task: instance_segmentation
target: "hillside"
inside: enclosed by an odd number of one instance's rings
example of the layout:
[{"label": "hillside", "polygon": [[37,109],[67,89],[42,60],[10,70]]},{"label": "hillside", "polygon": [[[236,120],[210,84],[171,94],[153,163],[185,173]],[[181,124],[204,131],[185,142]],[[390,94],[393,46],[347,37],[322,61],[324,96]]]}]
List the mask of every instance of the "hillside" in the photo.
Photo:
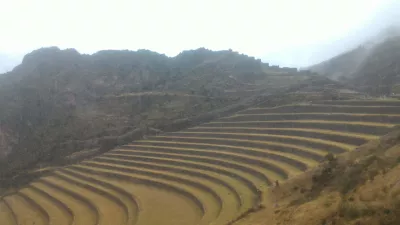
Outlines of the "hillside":
[{"label": "hillside", "polygon": [[355,71],[364,59],[367,54],[368,48],[361,46],[334,57],[328,60],[312,66],[309,69],[320,74],[328,76],[335,79],[339,79],[342,77],[348,77],[352,76]]},{"label": "hillside", "polygon": [[396,225],[400,223],[400,188],[399,184],[400,160],[400,151],[399,144],[400,132],[397,126],[388,134],[376,140],[371,141],[351,151],[336,157],[330,155],[317,167],[278,186],[271,187],[268,194],[264,209],[247,217],[234,225],[276,225],[280,224],[291,225],[317,225],[324,224],[347,225]]},{"label": "hillside", "polygon": [[267,76],[263,71],[264,67],[260,60],[228,50],[215,52],[203,48],[195,50],[185,51],[173,58],[147,50],[131,51],[118,51],[110,50],[98,52],[92,55],[79,54],[75,49],[62,50],[53,47],[35,50],[24,57],[22,63],[12,71],[0,76],[0,103],[3,107],[0,111],[0,170],[2,174],[37,165],[41,162],[62,162],[67,156],[82,150],[107,150],[114,146],[148,134],[160,132],[174,124],[188,124],[198,116],[238,103],[256,94],[266,94],[308,78],[303,74],[297,76],[296,71],[282,79]]},{"label": "hillside", "polygon": [[360,46],[326,61],[310,67],[310,70],[327,76],[331,78],[344,81],[347,83],[352,85],[359,90],[374,95],[397,95],[399,91],[398,85],[400,70],[400,28],[396,27],[387,30],[373,39],[366,43],[362,43]]},{"label": "hillside", "polygon": [[[398,132],[389,134],[379,143],[379,137],[393,131],[400,120],[400,100],[332,100],[341,97],[335,92],[330,92],[332,86],[340,89],[340,85],[322,77],[292,86],[279,93],[267,96],[257,104],[229,116],[221,117],[210,122],[173,132],[167,132],[125,144],[98,156],[67,166],[37,170],[34,174],[46,169],[48,172],[28,184],[9,191],[0,202],[3,209],[0,219],[8,223],[15,221],[28,221],[40,224],[145,224],[242,224],[250,225],[273,224],[320,224],[335,221],[340,225],[366,216],[357,210],[355,215],[346,200],[354,195],[352,191],[377,175],[382,168],[394,168],[398,162],[395,157],[397,150],[389,150],[394,154],[387,158],[382,158],[386,150],[397,145]],[[304,213],[315,209],[317,206],[320,213],[312,215],[312,221]],[[371,201],[371,206],[378,207],[377,215],[393,209],[376,206]],[[341,160],[345,155],[353,156],[348,160]],[[342,209],[342,214],[334,214],[337,209]],[[393,192],[391,182],[388,191]],[[359,161],[364,154],[367,159]],[[383,153],[378,158],[377,150]],[[319,164],[328,159],[329,163]],[[341,159],[336,161],[336,155]]]},{"label": "hillside", "polygon": [[[229,51],[215,52],[203,49],[184,52],[173,59],[148,51],[128,52],[110,51],[87,55],[82,55],[73,50],[61,50],[52,48],[39,50],[25,57],[22,64],[3,77],[0,99],[6,110],[1,111],[1,144],[4,156],[0,181],[0,220],[6,224],[77,224],[103,225],[114,224],[214,225],[311,224],[398,224],[397,182],[400,106],[400,100],[370,98],[346,85],[305,71],[299,72],[291,68],[270,67],[252,58]],[[130,72],[117,70],[128,56],[132,58]],[[104,54],[99,62],[92,59]]]}]

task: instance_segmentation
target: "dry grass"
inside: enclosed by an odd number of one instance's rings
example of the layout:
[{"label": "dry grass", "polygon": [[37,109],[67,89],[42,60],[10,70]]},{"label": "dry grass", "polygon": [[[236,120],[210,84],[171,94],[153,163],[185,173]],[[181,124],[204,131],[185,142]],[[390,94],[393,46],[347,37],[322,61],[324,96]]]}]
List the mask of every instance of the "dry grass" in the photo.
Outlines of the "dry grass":
[{"label": "dry grass", "polygon": [[[138,150],[127,150],[127,154],[124,150],[124,154],[119,154],[111,153],[106,155],[114,156],[129,157],[129,152],[134,152],[139,155],[142,155],[141,152],[146,154],[142,154],[146,156],[155,156],[174,159],[181,159],[194,162],[198,162],[224,166],[226,168],[235,168],[236,170],[240,170],[247,173],[247,176],[251,175],[255,177],[255,182],[260,186],[268,185],[275,180],[283,180],[284,178],[280,175],[270,170],[261,168],[259,166],[255,166],[251,164],[246,164],[229,160],[223,158],[219,158],[203,156],[194,156],[190,154],[182,154],[184,153],[176,154],[173,153],[155,152],[147,155],[148,151]],[[135,157],[134,155],[130,157]]]},{"label": "dry grass", "polygon": [[[211,195],[201,191],[198,189],[183,183],[153,177],[139,174],[135,174],[131,172],[126,172],[118,170],[111,170],[106,168],[81,165],[76,165],[75,167],[87,172],[91,171],[91,173],[102,176],[105,176],[116,184],[126,184],[121,187],[124,187],[127,183],[131,183],[145,185],[149,187],[157,187],[166,191],[166,193],[177,195],[187,202],[192,206],[188,208],[183,208],[179,205],[173,206],[179,208],[182,212],[189,211],[187,215],[193,215],[193,212],[196,212],[196,218],[201,218],[202,221],[207,221],[209,222],[213,220],[218,216],[219,210],[215,204],[211,204],[216,200]],[[139,199],[141,208],[145,207],[141,196],[135,192]],[[139,220],[143,220],[142,210],[139,215]],[[159,215],[164,215],[162,211]],[[168,217],[164,217],[166,221]],[[152,211],[152,213],[158,213],[153,211]]]},{"label": "dry grass", "polygon": [[13,213],[8,206],[7,202],[5,202],[2,198],[0,201],[0,216],[2,224],[7,225],[13,225],[17,224],[16,218],[14,217]]},{"label": "dry grass", "polygon": [[[277,138],[288,139],[288,143],[291,140],[297,140],[315,143],[320,144],[335,146],[340,148],[346,151],[349,151],[355,148],[357,146],[342,143],[323,140],[319,139],[309,138],[294,136],[283,135],[263,134],[243,133],[239,133],[219,132],[191,132],[185,131],[187,132],[176,132],[172,133],[177,135],[182,134],[208,134],[212,136],[214,134],[218,134],[236,136],[244,136],[265,137],[272,137]],[[242,138],[245,139],[247,138]]]},{"label": "dry grass", "polygon": [[246,111],[242,111],[239,113],[237,113],[231,116],[225,117],[220,119],[222,119],[236,117],[242,116],[255,115],[272,115],[270,116],[277,115],[342,115],[355,116],[353,117],[360,116],[380,116],[378,117],[385,116],[396,117],[400,117],[400,115],[398,114],[392,114],[364,113],[353,113],[347,112],[349,113],[342,112],[344,113],[335,112],[329,113],[331,112],[297,112],[289,113],[285,112],[279,113],[267,113],[255,114],[241,113]]},{"label": "dry grass", "polygon": [[152,186],[147,185],[135,184],[123,181],[113,181],[116,185],[124,187],[127,191],[135,193],[140,201],[143,210],[141,210],[138,219],[137,224],[150,224],[177,225],[200,224],[208,224],[214,219],[211,217],[201,218],[200,214],[196,210],[196,206],[194,206],[192,202],[187,200],[184,196],[178,195],[176,193]]},{"label": "dry grass", "polygon": [[251,165],[251,162],[258,162],[268,164],[272,166],[263,166],[266,168],[270,167],[277,168],[277,173],[280,172],[279,174],[285,174],[287,175],[292,173],[295,174],[300,172],[298,168],[288,163],[284,163],[269,159],[260,159],[260,157],[251,156],[251,154],[247,155],[248,154],[242,154],[226,151],[215,151],[205,150],[198,148],[184,148],[163,146],[141,145],[133,145],[134,148],[135,146],[148,148],[165,149],[174,149],[185,154],[194,155],[205,156],[210,153],[216,157],[227,159],[237,159],[242,159],[244,164],[247,160]]},{"label": "dry grass", "polygon": [[[357,224],[380,224],[389,225],[400,224],[400,187],[398,177],[400,170],[400,131],[392,133],[379,140],[374,133],[362,132],[364,127],[376,128],[376,133],[394,128],[391,120],[367,120],[373,117],[400,118],[397,114],[374,114],[379,105],[353,105],[348,101],[349,105],[331,104],[301,104],[280,106],[271,108],[250,108],[230,117],[221,119],[235,118],[239,121],[217,121],[183,131],[167,134],[136,142],[67,168],[60,168],[13,195],[6,196],[0,207],[5,209],[0,215],[8,223],[13,223],[12,213],[8,210],[7,203],[15,214],[18,223],[25,225],[29,219],[38,224],[109,224],[162,224],[171,225],[200,224],[286,225]],[[355,121],[307,119],[273,120],[268,115],[339,115],[361,119]],[[323,111],[329,108],[338,109],[333,113],[304,113],[311,109]],[[252,120],[248,121],[240,120],[244,116],[267,116],[261,121]],[[285,124],[306,124],[298,127],[267,127],[278,123]],[[352,151],[359,140],[371,142]],[[32,173],[52,172],[58,168],[45,168]],[[296,113],[286,113],[290,108],[307,109]],[[343,126],[358,126],[356,129],[343,130]],[[385,110],[396,109],[394,105],[384,105]],[[325,156],[328,152],[345,154],[337,157],[332,154]],[[325,157],[325,162],[317,166],[317,162]],[[349,113],[344,110],[357,110],[361,112]],[[371,114],[361,113],[365,109],[370,110]],[[310,124],[321,124],[317,127],[309,127]],[[266,127],[253,126],[248,124],[262,125]],[[136,96],[128,94],[119,97]],[[337,128],[328,129],[335,124]]]},{"label": "dry grass", "polygon": [[30,203],[20,195],[11,195],[13,196],[5,197],[4,199],[10,207],[13,212],[16,216],[17,224],[26,225],[34,224],[41,225],[46,225],[48,221],[46,219],[43,215],[40,210]]},{"label": "dry grass", "polygon": [[[168,170],[144,168],[143,166],[138,166],[130,164],[125,166],[114,166],[128,169],[134,169],[137,173],[150,174],[154,177],[160,177],[160,179],[166,179],[189,185],[198,190],[196,196],[202,195],[209,196],[208,200],[206,202],[208,206],[208,210],[213,211],[220,211],[217,220],[216,218],[216,223],[220,224],[224,224],[226,221],[230,221],[236,214],[240,212],[240,200],[237,199],[230,189],[225,186],[221,185],[221,183],[216,183],[211,180],[201,177],[197,177],[192,175],[183,173],[177,174]],[[113,165],[110,163],[101,162],[100,164],[105,165]],[[125,160],[125,162],[129,162],[129,160]],[[96,164],[100,163],[96,161]],[[200,192],[202,192],[208,193],[206,194]]]},{"label": "dry grass", "polygon": [[121,187],[115,185],[110,181],[103,177],[80,172],[81,171],[71,168],[67,168],[62,170],[63,173],[66,173],[76,178],[78,178],[82,181],[84,181],[96,186],[96,187],[105,189],[117,199],[122,205],[124,211],[126,216],[127,216],[126,220],[126,224],[136,224],[140,207],[138,200],[133,193],[128,192]]},{"label": "dry grass", "polygon": [[51,186],[46,183],[42,182],[35,182],[31,184],[31,185],[37,188],[59,200],[69,207],[72,212],[72,217],[71,219],[77,224],[91,224],[95,223],[96,219],[96,215],[93,213],[91,208],[86,205],[87,204],[78,199],[72,197],[66,193],[59,190]]},{"label": "dry grass", "polygon": [[[199,142],[214,141],[220,141],[226,143],[238,143],[238,146],[246,146],[246,144],[253,144],[269,146],[288,147],[286,148],[296,149],[300,151],[301,152],[303,152],[315,155],[317,158],[322,157],[328,153],[325,151],[316,149],[305,146],[297,145],[290,144],[286,143],[270,141],[263,141],[251,140],[241,139],[227,138],[205,137],[194,137],[174,136],[157,136],[156,139],[161,139],[159,138],[168,139],[189,140],[198,140]],[[270,147],[266,147],[266,149],[270,149]]]},{"label": "dry grass", "polygon": [[[55,176],[50,177],[56,180],[60,183],[65,183],[64,188],[68,182],[70,186],[72,186],[73,190],[78,192],[84,195],[92,204],[96,206],[99,216],[99,224],[119,224],[121,225],[126,224],[127,218],[126,212],[123,207],[123,203],[120,201],[106,189],[101,186],[94,185],[64,173],[57,171]],[[108,216],[113,214],[113,217]]]},{"label": "dry grass", "polygon": [[399,176],[400,168],[399,161],[394,156],[400,155],[399,148],[396,143],[400,141],[400,132],[396,131],[387,135],[378,141],[373,141],[361,147],[359,151],[347,153],[337,159],[330,157],[329,161],[314,169],[286,182],[279,187],[271,188],[269,202],[265,204],[267,209],[235,224],[242,225],[284,225],[310,225],[331,224],[342,225],[377,224],[394,225],[400,223],[400,195]]},{"label": "dry grass", "polygon": [[[159,157],[149,156],[142,156],[128,157],[124,155],[123,156],[132,160],[137,160],[143,162],[153,162],[159,164],[166,165],[170,165],[185,166],[186,169],[190,168],[197,169],[201,169],[204,171],[210,171],[216,173],[220,175],[224,175],[235,179],[246,185],[248,189],[250,189],[253,193],[257,193],[258,189],[262,183],[258,178],[254,177],[250,174],[234,168],[226,167],[216,164],[205,163],[180,159],[172,159],[167,157],[163,157],[163,155],[159,155]],[[112,158],[112,155],[108,156]],[[240,184],[237,185],[241,186]]]},{"label": "dry grass", "polygon": [[54,203],[54,202],[47,198],[30,188],[25,188],[19,191],[27,196],[28,196],[39,205],[45,209],[50,216],[49,220],[50,224],[69,225],[72,221],[69,214],[65,212],[62,208],[57,207]]},{"label": "dry grass", "polygon": [[147,140],[143,140],[141,141],[137,141],[136,143],[152,144],[156,143],[157,144],[162,144],[167,147],[169,145],[167,144],[182,145],[189,145],[202,147],[208,149],[213,149],[211,148],[217,149],[221,148],[222,149],[228,149],[233,152],[235,151],[233,150],[241,150],[246,152],[246,154],[259,156],[266,153],[269,154],[277,155],[295,160],[296,161],[304,163],[305,165],[310,167],[315,165],[316,161],[308,158],[306,157],[301,157],[294,154],[286,153],[285,152],[273,151],[267,148],[260,148],[244,147],[246,146],[241,147],[230,145],[211,144],[205,143],[184,142],[164,141]]}]

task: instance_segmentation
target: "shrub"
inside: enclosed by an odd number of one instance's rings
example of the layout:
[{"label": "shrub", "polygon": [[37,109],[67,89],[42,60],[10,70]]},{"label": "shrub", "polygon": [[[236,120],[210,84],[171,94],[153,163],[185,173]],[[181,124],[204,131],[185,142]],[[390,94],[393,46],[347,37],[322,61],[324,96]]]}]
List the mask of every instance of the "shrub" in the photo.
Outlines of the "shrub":
[{"label": "shrub", "polygon": [[118,141],[117,137],[111,136],[107,136],[109,137],[104,137],[99,140],[100,147],[100,151],[107,151],[113,148],[118,145]]},{"label": "shrub", "polygon": [[362,214],[360,208],[359,210],[355,204],[346,203],[346,202],[341,204],[339,210],[339,214],[340,216],[351,220],[359,218]]},{"label": "shrub", "polygon": [[330,153],[326,155],[325,158],[325,159],[328,163],[331,168],[336,168],[338,164],[338,160],[334,154]]},{"label": "shrub", "polygon": [[375,176],[379,174],[379,171],[376,169],[372,169],[368,171],[368,176],[369,180],[373,181],[375,177]]}]

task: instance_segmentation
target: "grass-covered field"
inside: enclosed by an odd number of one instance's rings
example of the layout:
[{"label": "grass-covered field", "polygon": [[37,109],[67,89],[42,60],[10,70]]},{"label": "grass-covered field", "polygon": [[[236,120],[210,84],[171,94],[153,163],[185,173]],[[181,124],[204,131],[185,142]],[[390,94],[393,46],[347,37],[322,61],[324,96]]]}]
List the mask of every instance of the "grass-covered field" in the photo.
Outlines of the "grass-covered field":
[{"label": "grass-covered field", "polygon": [[400,101],[388,100],[350,100],[345,101],[317,101],[310,104],[287,105],[270,108],[261,107],[248,109],[227,117],[177,132],[166,133],[128,144],[77,164],[57,169],[16,192],[3,197],[0,201],[0,224],[25,224],[106,225],[110,224],[121,225],[130,224],[147,225],[158,224],[169,225],[206,224],[225,225],[243,215],[258,209],[266,198],[268,187],[278,181],[284,181],[315,166],[329,153],[339,154],[351,151],[361,145],[387,133],[400,122]]}]

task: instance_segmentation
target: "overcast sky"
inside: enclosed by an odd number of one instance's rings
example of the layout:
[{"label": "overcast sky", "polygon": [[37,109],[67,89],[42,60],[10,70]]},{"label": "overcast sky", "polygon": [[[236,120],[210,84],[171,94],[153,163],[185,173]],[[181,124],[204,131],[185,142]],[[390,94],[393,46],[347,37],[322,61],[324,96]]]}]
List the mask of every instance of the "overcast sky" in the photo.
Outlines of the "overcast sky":
[{"label": "overcast sky", "polygon": [[38,48],[46,46],[58,46],[62,48],[74,48],[83,53],[91,53],[104,49],[148,49],[173,56],[186,49],[205,47],[215,50],[224,49],[231,49],[260,58],[273,64],[301,67],[316,63],[339,53],[356,44],[390,22],[400,18],[400,0],[259,0],[141,0],[94,0],[0,0],[0,55],[19,56]]}]

